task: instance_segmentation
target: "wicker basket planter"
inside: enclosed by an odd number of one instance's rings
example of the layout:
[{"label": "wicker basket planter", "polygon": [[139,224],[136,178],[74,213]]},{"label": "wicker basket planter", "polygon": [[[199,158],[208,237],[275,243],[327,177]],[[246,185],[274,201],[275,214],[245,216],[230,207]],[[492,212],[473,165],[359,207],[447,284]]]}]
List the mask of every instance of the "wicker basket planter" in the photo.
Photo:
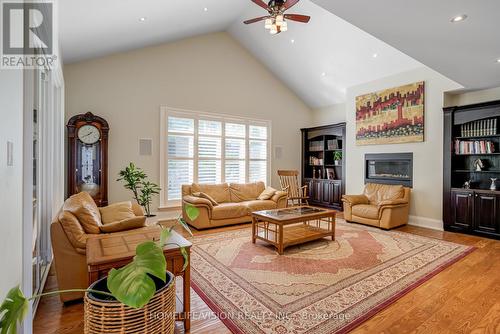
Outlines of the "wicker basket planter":
[{"label": "wicker basket planter", "polygon": [[[174,277],[171,273],[167,272],[167,282],[166,284],[160,280],[154,278],[157,288],[157,292],[148,304],[140,309],[131,308],[113,299],[104,297],[93,293],[86,293],[84,301],[84,334],[119,333],[155,334],[160,333],[165,334],[174,333],[175,315],[175,281]],[[90,289],[101,291],[108,291],[106,285],[108,280],[104,278],[90,285]]]}]

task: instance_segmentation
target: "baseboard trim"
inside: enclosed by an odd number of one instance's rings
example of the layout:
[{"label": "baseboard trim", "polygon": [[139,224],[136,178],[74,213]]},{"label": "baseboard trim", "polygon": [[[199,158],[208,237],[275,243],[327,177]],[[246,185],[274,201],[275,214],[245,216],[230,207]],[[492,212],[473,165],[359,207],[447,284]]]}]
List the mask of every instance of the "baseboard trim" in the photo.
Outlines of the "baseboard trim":
[{"label": "baseboard trim", "polygon": [[444,231],[443,226],[443,221],[435,219],[425,217],[415,216],[410,215],[408,224],[414,226],[415,226],[432,229],[440,231]]}]

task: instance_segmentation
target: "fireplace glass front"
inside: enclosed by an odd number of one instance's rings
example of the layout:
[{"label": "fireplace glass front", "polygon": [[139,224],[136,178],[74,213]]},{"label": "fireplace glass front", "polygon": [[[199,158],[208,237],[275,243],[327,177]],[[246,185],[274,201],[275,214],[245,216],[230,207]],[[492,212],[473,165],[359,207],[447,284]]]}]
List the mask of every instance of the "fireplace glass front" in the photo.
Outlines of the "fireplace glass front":
[{"label": "fireplace glass front", "polygon": [[400,184],[408,187],[412,187],[412,183],[413,153],[395,153],[393,154],[366,154],[365,159],[366,173],[365,182],[389,184]]}]

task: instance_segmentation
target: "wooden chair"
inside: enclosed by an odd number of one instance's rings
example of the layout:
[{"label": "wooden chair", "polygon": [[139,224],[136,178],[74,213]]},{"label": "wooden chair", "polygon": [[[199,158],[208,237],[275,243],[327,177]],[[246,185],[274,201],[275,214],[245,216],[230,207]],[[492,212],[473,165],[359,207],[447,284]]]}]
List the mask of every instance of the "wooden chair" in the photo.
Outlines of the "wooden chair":
[{"label": "wooden chair", "polygon": [[299,172],[295,170],[279,170],[278,173],[280,180],[280,184],[283,191],[287,192],[287,206],[299,206],[304,204],[309,206],[308,202],[309,196],[308,198],[307,184],[301,187],[298,179]]}]

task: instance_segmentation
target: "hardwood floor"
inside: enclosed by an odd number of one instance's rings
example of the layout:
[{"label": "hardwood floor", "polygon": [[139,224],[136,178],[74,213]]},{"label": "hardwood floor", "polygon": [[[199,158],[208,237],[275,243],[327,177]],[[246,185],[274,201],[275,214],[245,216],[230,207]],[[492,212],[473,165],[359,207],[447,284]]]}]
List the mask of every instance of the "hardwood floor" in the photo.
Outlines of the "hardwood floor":
[{"label": "hardwood floor", "polygon": [[[500,241],[466,235],[437,231],[411,226],[405,226],[397,230],[401,231],[478,247],[475,251],[409,293],[355,329],[352,333],[470,333],[476,334],[485,333],[491,334],[500,333]],[[83,303],[64,305],[60,302],[58,297],[46,297],[41,300],[34,323],[34,334],[64,334],[83,333]],[[192,289],[191,311],[195,314],[211,315],[202,319],[192,319],[191,333],[211,333],[222,334],[231,333]],[[48,279],[46,291],[54,290],[57,286],[53,271]],[[245,225],[205,231],[192,231],[196,234],[204,234],[224,230],[235,229],[250,226]],[[177,323],[176,333],[184,333],[182,323]]]}]

